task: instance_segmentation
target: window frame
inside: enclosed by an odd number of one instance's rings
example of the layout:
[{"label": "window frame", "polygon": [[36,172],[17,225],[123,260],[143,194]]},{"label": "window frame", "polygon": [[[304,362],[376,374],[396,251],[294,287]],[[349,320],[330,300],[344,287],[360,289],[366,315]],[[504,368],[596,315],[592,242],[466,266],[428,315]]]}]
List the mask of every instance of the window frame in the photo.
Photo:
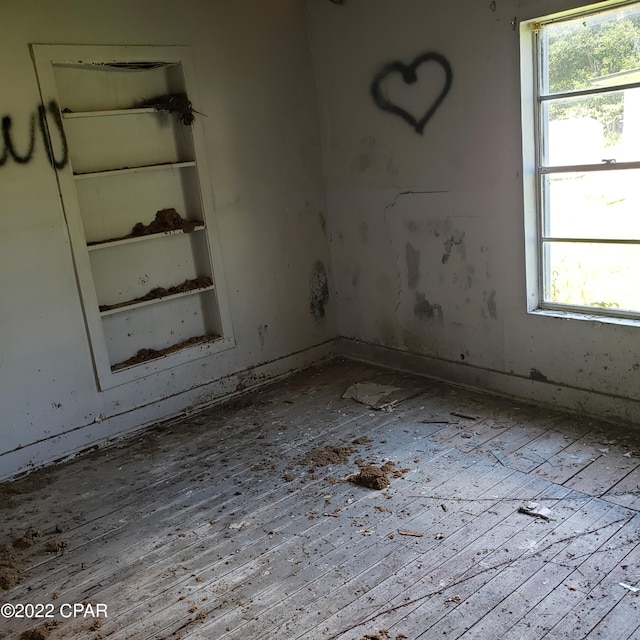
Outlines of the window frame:
[{"label": "window frame", "polygon": [[555,302],[544,299],[550,283],[550,270],[549,251],[554,242],[593,243],[616,245],[630,244],[640,246],[640,239],[560,237],[545,235],[550,208],[544,200],[549,196],[544,187],[545,175],[571,172],[616,171],[640,168],[640,161],[591,164],[557,165],[544,164],[545,146],[548,140],[547,125],[543,105],[561,99],[610,93],[627,89],[640,88],[640,81],[557,93],[543,92],[546,83],[542,61],[542,26],[564,22],[629,6],[640,5],[639,0],[610,0],[520,22],[521,115],[522,119],[523,182],[527,307],[528,312],[548,315],[640,325],[640,308],[636,311]]}]

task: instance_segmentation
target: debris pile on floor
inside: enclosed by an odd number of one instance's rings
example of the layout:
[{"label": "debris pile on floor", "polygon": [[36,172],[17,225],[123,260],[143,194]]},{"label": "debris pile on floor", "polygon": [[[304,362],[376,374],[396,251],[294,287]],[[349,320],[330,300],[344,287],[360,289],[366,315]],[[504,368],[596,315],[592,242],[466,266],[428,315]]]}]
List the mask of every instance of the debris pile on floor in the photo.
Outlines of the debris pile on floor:
[{"label": "debris pile on floor", "polygon": [[522,506],[518,509],[518,512],[534,517],[540,518],[548,521],[553,520],[552,513],[550,509],[546,507],[542,506],[538,503],[532,502],[528,502],[526,505]]},{"label": "debris pile on floor", "polygon": [[353,483],[358,485],[377,490],[384,489],[390,485],[389,475],[393,470],[394,464],[390,460],[379,467],[372,464],[364,464],[360,465],[360,472],[349,477],[348,480]]},{"label": "debris pile on floor", "polygon": [[304,457],[299,460],[299,464],[309,467],[312,472],[321,467],[340,464],[345,464],[349,462],[349,458],[355,451],[354,447],[329,445],[321,449],[313,449],[307,453]]},{"label": "debris pile on floor", "polygon": [[389,486],[391,481],[390,476],[397,478],[402,477],[411,470],[407,468],[399,469],[395,469],[395,463],[389,460],[380,466],[377,466],[371,463],[366,463],[361,460],[355,460],[360,470],[359,473],[352,475],[347,478],[349,482],[372,489],[379,490],[383,489]]},{"label": "debris pile on floor", "polygon": [[[372,634],[367,634],[363,636],[360,640],[394,640],[391,635],[389,631],[385,629],[382,629],[376,633]],[[395,636],[395,640],[406,640],[407,636],[401,633],[399,633]]]},{"label": "debris pile on floor", "polygon": [[20,636],[20,640],[48,640],[52,630],[56,628],[60,624],[59,621],[49,621],[38,627],[24,631]]}]

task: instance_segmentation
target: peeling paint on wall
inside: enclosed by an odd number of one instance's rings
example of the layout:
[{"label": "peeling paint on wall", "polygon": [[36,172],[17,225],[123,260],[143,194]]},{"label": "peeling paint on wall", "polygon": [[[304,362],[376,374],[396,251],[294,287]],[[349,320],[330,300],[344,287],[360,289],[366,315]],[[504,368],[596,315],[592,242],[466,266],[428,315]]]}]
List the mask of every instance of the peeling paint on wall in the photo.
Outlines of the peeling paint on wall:
[{"label": "peeling paint on wall", "polygon": [[325,316],[325,307],[328,303],[329,297],[328,279],[325,267],[322,261],[318,260],[314,264],[310,280],[310,312],[316,320],[322,320]]},{"label": "peeling paint on wall", "polygon": [[406,244],[406,258],[408,277],[408,285],[410,289],[414,289],[417,287],[420,277],[420,273],[419,269],[420,265],[420,259],[421,255],[419,250],[415,249],[409,240]]},{"label": "peeling paint on wall", "polygon": [[424,293],[417,292],[416,294],[414,308],[414,315],[422,320],[430,320],[435,319],[442,323],[443,316],[441,305],[436,303],[432,304],[427,300]]}]

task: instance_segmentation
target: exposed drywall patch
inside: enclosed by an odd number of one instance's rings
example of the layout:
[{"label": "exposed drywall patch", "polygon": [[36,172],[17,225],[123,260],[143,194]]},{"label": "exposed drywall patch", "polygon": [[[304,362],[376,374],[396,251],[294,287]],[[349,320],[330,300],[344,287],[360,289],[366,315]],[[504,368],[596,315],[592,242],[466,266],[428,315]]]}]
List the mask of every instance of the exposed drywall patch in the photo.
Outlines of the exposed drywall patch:
[{"label": "exposed drywall patch", "polygon": [[325,316],[325,308],[329,299],[328,279],[325,267],[321,260],[317,260],[314,264],[310,278],[310,312],[316,320],[322,320]]},{"label": "exposed drywall patch", "polygon": [[421,255],[419,250],[418,250],[408,241],[406,244],[406,258],[408,277],[408,285],[410,289],[414,289],[417,287],[420,277],[420,273],[419,269],[420,265],[420,259]]},{"label": "exposed drywall patch", "polygon": [[[465,254],[463,244],[465,233],[459,230],[454,230],[451,236],[446,239],[444,243],[444,252],[442,258],[442,264],[446,264],[450,258],[452,250],[454,246],[458,246],[462,248],[463,255]],[[436,233],[436,237],[440,234]]]},{"label": "exposed drywall patch", "polygon": [[432,304],[427,300],[424,293],[417,292],[415,298],[414,311],[414,315],[421,320],[432,320],[434,319],[442,322],[443,317],[441,305],[436,303]]},{"label": "exposed drywall patch", "polygon": [[[374,78],[371,87],[371,93],[375,103],[379,108],[400,117],[411,126],[418,134],[422,134],[427,123],[431,119],[442,103],[449,92],[452,84],[453,74],[451,66],[446,57],[436,52],[428,52],[418,56],[410,64],[406,65],[399,61],[393,61],[383,66]],[[441,87],[436,87],[436,94],[431,104],[424,105],[425,109],[422,115],[414,115],[386,96],[385,85],[387,79],[391,76],[399,75],[406,85],[415,85],[418,81],[417,69],[425,65],[435,65],[440,67],[444,73]]]},{"label": "exposed drywall patch", "polygon": [[548,378],[541,372],[537,369],[536,368],[532,368],[531,367],[529,376],[532,380],[544,382],[549,382]]}]

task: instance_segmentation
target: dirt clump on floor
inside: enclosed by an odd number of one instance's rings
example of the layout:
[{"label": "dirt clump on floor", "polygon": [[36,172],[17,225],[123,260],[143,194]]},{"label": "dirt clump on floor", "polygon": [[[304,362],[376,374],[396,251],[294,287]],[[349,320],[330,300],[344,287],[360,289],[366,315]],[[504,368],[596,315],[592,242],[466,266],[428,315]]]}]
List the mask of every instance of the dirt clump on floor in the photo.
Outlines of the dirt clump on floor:
[{"label": "dirt clump on floor", "polygon": [[392,469],[393,463],[386,463],[380,467],[372,464],[365,464],[360,467],[360,472],[348,478],[349,482],[372,489],[379,490],[386,488],[390,485],[389,473]]},{"label": "dirt clump on floor", "polygon": [[41,535],[40,529],[33,528],[29,528],[23,535],[13,540],[12,546],[18,549],[26,549],[34,545],[38,542]]},{"label": "dirt clump on floor", "polygon": [[63,551],[68,545],[68,541],[63,539],[59,539],[57,540],[51,540],[47,542],[43,548],[43,551],[47,553],[58,553]]},{"label": "dirt clump on floor", "polygon": [[50,621],[38,627],[24,631],[20,636],[20,640],[47,640],[50,635],[52,630],[59,625],[59,621]]},{"label": "dirt clump on floor", "polygon": [[304,457],[299,460],[299,464],[310,467],[312,471],[324,466],[348,463],[350,456],[356,451],[352,447],[329,445],[321,449],[313,449],[307,453]]},{"label": "dirt clump on floor", "polygon": [[[392,637],[389,631],[384,628],[376,633],[363,635],[360,640],[392,640]],[[401,633],[400,633],[395,636],[395,640],[406,640],[407,636]]]},{"label": "dirt clump on floor", "polygon": [[19,573],[15,567],[11,564],[5,564],[3,560],[0,559],[0,589],[9,590],[18,583],[20,578]]},{"label": "dirt clump on floor", "polygon": [[18,479],[0,483],[0,509],[6,509],[15,506],[21,501],[21,497],[50,485],[53,480],[51,474],[38,472]]},{"label": "dirt clump on floor", "polygon": [[395,469],[395,465],[392,461],[388,461],[379,466],[359,460],[354,461],[360,469],[359,473],[348,477],[349,482],[362,486],[378,490],[384,489],[390,485],[390,477],[397,478],[402,477],[411,470],[407,468],[399,469]]}]

